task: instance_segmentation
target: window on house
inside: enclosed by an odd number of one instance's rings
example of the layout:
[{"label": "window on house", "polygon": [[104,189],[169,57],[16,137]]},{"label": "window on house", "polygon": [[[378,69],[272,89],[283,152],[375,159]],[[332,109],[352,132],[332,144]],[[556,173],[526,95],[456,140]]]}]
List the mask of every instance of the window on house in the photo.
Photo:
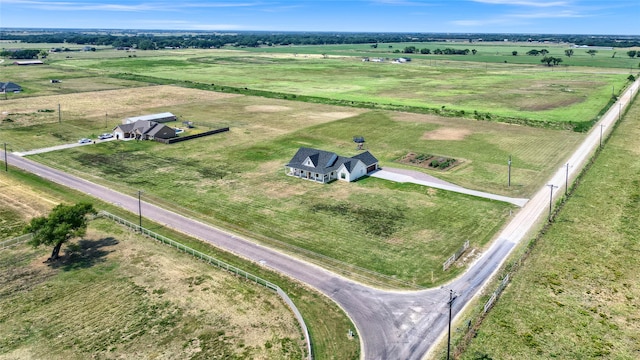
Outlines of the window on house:
[{"label": "window on house", "polygon": [[346,174],[345,173],[341,173],[340,175],[341,179],[346,179]]}]

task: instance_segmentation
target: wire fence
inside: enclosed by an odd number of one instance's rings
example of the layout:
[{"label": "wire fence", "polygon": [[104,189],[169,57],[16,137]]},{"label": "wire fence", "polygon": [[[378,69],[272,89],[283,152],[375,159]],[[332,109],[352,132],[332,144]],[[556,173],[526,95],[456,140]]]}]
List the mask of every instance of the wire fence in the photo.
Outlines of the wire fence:
[{"label": "wire fence", "polygon": [[307,348],[307,359],[313,359],[310,335],[305,322],[301,314],[293,302],[285,292],[278,286],[270,282],[227,263],[177,242],[117,216],[105,211],[100,211],[97,215],[110,219],[131,229],[141,233],[160,242],[190,254],[199,259],[213,265],[256,283],[269,289],[276,292],[285,302],[289,306],[301,327],[304,335]]},{"label": "wire fence", "polygon": [[33,233],[28,233],[23,235],[6,240],[0,242],[0,250],[3,250],[10,247],[29,241],[33,237]]}]

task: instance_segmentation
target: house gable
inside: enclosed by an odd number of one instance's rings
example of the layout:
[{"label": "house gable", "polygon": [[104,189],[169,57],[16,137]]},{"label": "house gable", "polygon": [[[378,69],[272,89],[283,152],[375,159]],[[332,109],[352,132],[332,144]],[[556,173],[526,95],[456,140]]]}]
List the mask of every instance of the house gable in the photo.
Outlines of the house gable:
[{"label": "house gable", "polygon": [[368,151],[353,157],[343,157],[331,152],[309,148],[301,147],[290,161],[285,167],[288,175],[324,183],[336,180],[353,181],[376,169],[377,169],[377,159],[371,155]]}]

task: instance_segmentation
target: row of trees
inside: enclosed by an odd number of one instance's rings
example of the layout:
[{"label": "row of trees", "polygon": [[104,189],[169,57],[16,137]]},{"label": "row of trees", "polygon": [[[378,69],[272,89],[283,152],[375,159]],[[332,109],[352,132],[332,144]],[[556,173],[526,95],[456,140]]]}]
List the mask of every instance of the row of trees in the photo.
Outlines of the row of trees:
[{"label": "row of trees", "polygon": [[8,50],[4,50],[0,51],[0,57],[7,57],[11,59],[36,59],[40,53],[42,51],[35,49],[24,49],[20,50],[12,51]]},{"label": "row of trees", "polygon": [[471,52],[474,56],[478,51],[475,49],[470,50],[468,49],[463,50],[459,49],[446,48],[442,50],[438,48],[433,51],[427,48],[418,49],[414,46],[408,46],[404,48],[403,53],[415,53],[426,54],[447,55],[467,55]]},{"label": "row of trees", "polygon": [[541,59],[541,62],[547,64],[547,66],[553,66],[557,65],[563,61],[563,59],[562,58],[549,56],[550,57],[545,57]]},{"label": "row of trees", "polygon": [[277,45],[312,45],[335,44],[368,44],[410,42],[429,42],[455,40],[472,42],[487,41],[505,41],[536,42],[573,43],[579,45],[621,47],[640,46],[640,36],[624,36],[551,35],[503,34],[450,34],[428,33],[364,33],[264,32],[201,32],[193,31],[186,33],[182,31],[135,31],[118,30],[97,34],[93,31],[55,31],[26,34],[22,31],[13,31],[5,30],[0,32],[0,40],[16,40],[29,43],[70,43],[86,45],[124,47],[141,47],[141,42],[150,41],[156,48],[171,47],[213,48],[227,45],[251,47]]}]

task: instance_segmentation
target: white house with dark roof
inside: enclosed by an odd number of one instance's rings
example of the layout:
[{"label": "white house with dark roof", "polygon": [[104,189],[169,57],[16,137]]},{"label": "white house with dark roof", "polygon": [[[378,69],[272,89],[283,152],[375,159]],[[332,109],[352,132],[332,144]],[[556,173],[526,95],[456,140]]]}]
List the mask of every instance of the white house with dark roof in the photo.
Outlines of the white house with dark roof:
[{"label": "white house with dark roof", "polygon": [[140,120],[136,122],[118,125],[114,128],[113,132],[117,139],[133,138],[143,140],[152,140],[157,138],[162,139],[167,139],[176,137],[176,130],[168,126],[152,121],[144,120]]},{"label": "white house with dark roof", "polygon": [[366,151],[355,156],[351,157],[343,157],[331,152],[311,148],[301,147],[290,161],[285,167],[285,171],[286,175],[292,176],[321,183],[327,183],[336,179],[349,182],[354,181],[363,176],[378,169],[378,161],[370,152]]},{"label": "white house with dark roof", "polygon": [[9,92],[17,93],[23,90],[22,89],[18,84],[12,82],[0,82],[0,92],[4,92],[2,93]]}]

